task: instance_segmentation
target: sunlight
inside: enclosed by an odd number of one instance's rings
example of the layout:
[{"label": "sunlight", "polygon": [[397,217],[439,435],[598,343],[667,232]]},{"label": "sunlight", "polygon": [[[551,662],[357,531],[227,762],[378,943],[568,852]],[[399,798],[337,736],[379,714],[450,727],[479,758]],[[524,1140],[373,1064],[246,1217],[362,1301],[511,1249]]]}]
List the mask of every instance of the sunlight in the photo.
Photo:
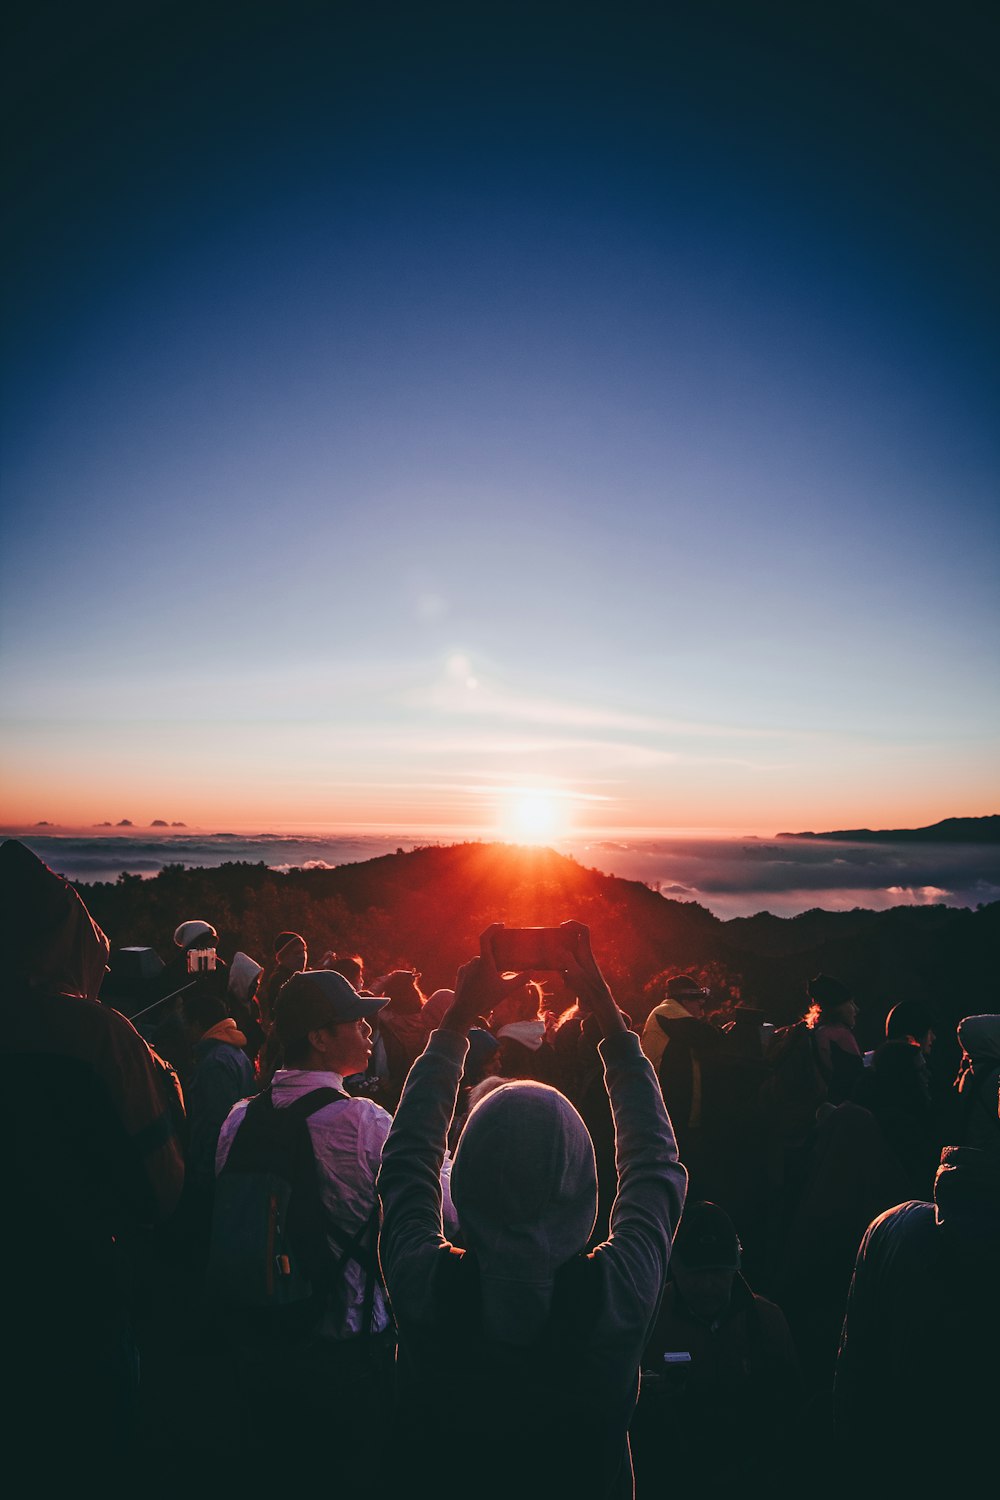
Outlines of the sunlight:
[{"label": "sunlight", "polygon": [[512,790],[501,805],[500,816],[500,830],[503,838],[520,843],[544,843],[567,833],[567,817],[558,795],[539,789],[526,790]]}]

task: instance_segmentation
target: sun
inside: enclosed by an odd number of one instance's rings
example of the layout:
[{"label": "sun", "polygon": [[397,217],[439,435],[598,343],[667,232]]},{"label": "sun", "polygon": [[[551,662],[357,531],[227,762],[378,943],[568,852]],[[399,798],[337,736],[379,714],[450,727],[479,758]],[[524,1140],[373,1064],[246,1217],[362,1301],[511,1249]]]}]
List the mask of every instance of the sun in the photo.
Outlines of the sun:
[{"label": "sun", "polygon": [[522,843],[545,843],[565,833],[565,819],[558,797],[546,791],[534,790],[511,791],[502,804],[500,821],[502,836],[512,841]]}]

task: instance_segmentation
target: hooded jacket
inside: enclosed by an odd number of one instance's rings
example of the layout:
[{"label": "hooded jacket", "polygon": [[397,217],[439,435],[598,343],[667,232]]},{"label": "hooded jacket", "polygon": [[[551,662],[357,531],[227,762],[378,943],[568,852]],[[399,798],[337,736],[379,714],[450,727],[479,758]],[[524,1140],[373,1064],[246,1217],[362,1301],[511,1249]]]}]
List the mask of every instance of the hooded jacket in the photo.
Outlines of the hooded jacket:
[{"label": "hooded jacket", "polygon": [[[4,1331],[8,1367],[17,1376],[4,1402],[11,1463],[21,1454],[38,1475],[42,1464],[72,1452],[77,1474],[99,1459],[105,1477],[126,1434],[134,1399],[135,1359],[129,1290],[130,1248],[142,1229],[165,1219],[177,1205],[183,1184],[183,1161],[177,1127],[181,1107],[175,1079],[125,1017],[96,999],[110,946],[75,890],[14,839],[0,845],[0,934],[8,975],[0,997],[0,1127],[5,1145],[5,1198],[12,1211],[7,1231],[0,1238],[0,1274],[8,1293]],[[59,1452],[51,1447],[55,1420]]]},{"label": "hooded jacket", "polygon": [[1000,1014],[982,1014],[963,1018],[958,1024],[957,1035],[963,1050],[963,1063],[955,1083],[961,1103],[962,1143],[977,1148],[1000,1148],[1000,1026]]},{"label": "hooded jacket", "polygon": [[1000,1337],[1000,1314],[996,1294],[997,1267],[1000,1263],[1000,1153],[950,1146],[943,1151],[934,1184],[933,1203],[913,1200],[896,1206],[874,1220],[861,1241],[847,1305],[836,1370],[834,1414],[838,1433],[876,1473],[887,1473],[894,1481],[919,1480],[921,1493],[930,1493],[932,1465],[939,1463],[950,1473],[955,1457],[952,1444],[939,1438],[923,1443],[914,1424],[923,1420],[944,1438],[962,1432],[983,1441],[996,1424],[996,1379],[990,1368]]},{"label": "hooded jacket", "polygon": [[[632,1477],[626,1429],[637,1398],[639,1362],[659,1305],[673,1233],[683,1205],[687,1180],[655,1077],[632,1032],[600,1044],[617,1128],[619,1185],[608,1241],[582,1258],[596,1215],[596,1171],[592,1141],[576,1109],[557,1091],[537,1082],[517,1081],[495,1088],[471,1111],[456,1152],[451,1183],[464,1253],[444,1240],[438,1176],[468,1043],[456,1034],[438,1030],[412,1068],[383,1151],[378,1187],[383,1215],[379,1257],[398,1326],[401,1417],[411,1424],[404,1447],[409,1474],[430,1482],[440,1453],[420,1436],[439,1427],[442,1411],[452,1413],[454,1438],[485,1459],[475,1478],[480,1495],[573,1493],[574,1500],[632,1495]],[[478,1269],[479,1294],[471,1322],[452,1315],[439,1290],[454,1257],[471,1252]],[[551,1412],[527,1401],[516,1372],[530,1374],[544,1369]],[[499,1456],[495,1436],[502,1426],[512,1435]],[[490,1380],[496,1369],[515,1372],[509,1381]],[[564,1337],[552,1333],[568,1305]]]}]

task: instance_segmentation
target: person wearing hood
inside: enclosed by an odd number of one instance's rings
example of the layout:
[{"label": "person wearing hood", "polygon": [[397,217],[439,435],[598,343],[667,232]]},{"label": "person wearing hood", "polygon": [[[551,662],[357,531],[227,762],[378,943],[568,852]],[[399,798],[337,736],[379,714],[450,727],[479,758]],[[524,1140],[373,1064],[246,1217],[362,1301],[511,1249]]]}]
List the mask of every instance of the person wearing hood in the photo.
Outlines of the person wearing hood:
[{"label": "person wearing hood", "polygon": [[3,1282],[7,1292],[4,1332],[10,1380],[5,1398],[8,1437],[6,1455],[12,1470],[31,1472],[33,1485],[45,1491],[50,1467],[70,1462],[77,1475],[92,1472],[106,1479],[128,1456],[138,1413],[138,1356],[130,1282],[138,1249],[149,1229],[172,1216],[181,1195],[185,1170],[177,1124],[183,1112],[175,1078],[126,1018],[98,1000],[110,946],[76,891],[16,839],[0,844],[0,929],[7,966],[0,1022],[0,1108],[7,1151],[5,1189],[10,1221],[1,1237]]},{"label": "person wearing hood", "polygon": [[957,1025],[957,1036],[962,1049],[962,1061],[955,1085],[959,1100],[961,1144],[983,1149],[1000,1149],[1000,1014],[981,1014],[964,1017]]},{"label": "person wearing hood", "polygon": [[1000,1249],[1000,1151],[950,1145],[942,1151],[931,1201],[908,1200],[881,1214],[868,1226],[858,1252],[841,1335],[834,1389],[835,1450],[848,1455],[851,1486],[863,1472],[873,1494],[948,1494],[974,1473],[975,1453],[988,1471],[996,1421],[997,1386],[994,1363],[1000,1335],[1000,1307],[996,1294]]},{"label": "person wearing hood", "polygon": [[571,922],[564,979],[603,1030],[602,1055],[618,1133],[619,1188],[607,1241],[584,1255],[598,1209],[594,1144],[577,1110],[558,1090],[537,1081],[509,1081],[493,1089],[470,1111],[455,1154],[450,1187],[464,1247],[460,1251],[444,1237],[438,1179],[468,1046],[468,1030],[526,978],[501,979],[493,960],[491,927],[481,938],[481,956],[459,969],[454,1002],[410,1072],[383,1150],[378,1186],[383,1218],[378,1251],[398,1330],[396,1423],[400,1431],[401,1473],[410,1488],[434,1488],[440,1479],[442,1415],[447,1414],[449,1464],[455,1474],[475,1473],[476,1495],[616,1500],[634,1494],[627,1430],[637,1399],[640,1359],[656,1316],[687,1181],[657,1080],[592,958],[588,928]]},{"label": "person wearing hood", "polygon": [[264,1043],[266,1035],[263,1025],[258,998],[258,991],[263,971],[262,966],[243,951],[237,951],[231,960],[226,995],[226,1004],[233,1019],[245,1038],[243,1045],[248,1059],[253,1067]]}]

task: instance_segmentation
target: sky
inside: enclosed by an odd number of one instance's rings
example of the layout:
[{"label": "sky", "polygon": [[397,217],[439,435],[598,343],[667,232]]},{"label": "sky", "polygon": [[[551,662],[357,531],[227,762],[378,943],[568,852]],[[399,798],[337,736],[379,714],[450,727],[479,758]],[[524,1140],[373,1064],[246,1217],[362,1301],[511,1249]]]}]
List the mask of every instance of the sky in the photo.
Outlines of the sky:
[{"label": "sky", "polygon": [[980,5],[754,3],[504,5],[168,4],[33,6],[8,48],[0,628],[0,820],[7,826],[172,822],[222,829],[427,828],[554,836],[590,830],[903,828],[998,810],[998,367],[996,23]]}]

